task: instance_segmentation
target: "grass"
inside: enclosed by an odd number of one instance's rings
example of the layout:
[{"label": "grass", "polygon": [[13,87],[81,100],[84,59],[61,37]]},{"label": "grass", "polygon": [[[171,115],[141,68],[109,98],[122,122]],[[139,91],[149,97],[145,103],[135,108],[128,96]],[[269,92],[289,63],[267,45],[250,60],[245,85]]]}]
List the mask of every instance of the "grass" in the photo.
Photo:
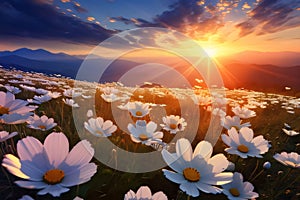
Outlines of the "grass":
[{"label": "grass", "polygon": [[[243,159],[234,155],[230,155],[223,151],[226,147],[219,137],[214,149],[214,154],[224,153],[228,159],[236,165],[235,171],[243,174],[245,181],[250,181],[254,186],[256,192],[260,195],[259,199],[300,199],[300,169],[294,169],[284,166],[272,158],[274,154],[284,151],[291,152],[300,152],[300,135],[292,137],[288,136],[282,132],[283,123],[288,123],[296,129],[300,130],[300,110],[295,108],[295,114],[288,113],[282,106],[282,102],[289,102],[293,97],[242,90],[227,90],[226,94],[231,103],[243,100],[243,104],[247,104],[253,100],[259,105],[263,105],[262,101],[267,103],[266,108],[254,108],[257,116],[244,121],[250,121],[255,135],[262,135],[271,142],[272,146],[262,159],[254,158]],[[98,165],[97,173],[93,176],[91,181],[76,187],[72,187],[70,191],[61,195],[60,199],[72,199],[77,196],[87,199],[123,199],[125,194],[130,190],[136,191],[141,186],[149,186],[153,192],[162,191],[171,199],[187,199],[188,197],[180,190],[178,185],[166,179],[161,170],[145,173],[128,173],[115,170],[103,164],[95,158],[91,161]],[[85,113],[79,113],[74,109],[64,104],[61,97],[40,105],[34,112],[40,116],[45,115],[54,119],[59,125],[46,132],[27,128],[26,124],[14,125],[1,124],[0,129],[11,132],[17,131],[21,134],[6,142],[1,144],[1,161],[4,153],[16,153],[15,147],[18,140],[28,136],[34,136],[43,142],[47,135],[52,132],[63,132],[68,137],[71,148],[80,141],[79,135],[89,138],[96,152],[103,139],[93,137],[83,128],[83,122],[87,120]],[[154,108],[165,110],[158,115],[151,116],[151,120],[158,124],[162,123],[163,114],[172,115],[181,115],[181,109],[190,104],[187,100],[180,104],[173,91],[165,88],[140,88],[135,90],[119,86],[113,83],[106,84],[113,85],[122,91],[132,92],[131,101],[137,100],[149,103],[166,104],[166,108]],[[113,111],[121,102],[107,103],[100,97],[101,91],[92,84],[80,83],[81,88],[85,89],[87,94],[95,94],[96,101],[79,97],[74,99],[84,111],[94,107],[97,116],[101,116],[106,120],[111,120],[118,125]],[[53,199],[51,195],[36,196],[37,190],[22,189],[12,182],[20,179],[10,174],[2,166],[0,176],[0,199],[17,199],[27,194],[36,199]],[[34,87],[48,89],[40,80],[49,80],[66,83],[59,86],[52,86],[51,91],[63,92],[64,87],[68,86],[73,87],[75,83],[71,80],[48,77],[38,74],[28,74],[17,72],[0,70],[1,83],[5,86],[15,73],[21,74],[25,77],[38,78],[34,81]],[[153,148],[132,142],[124,127],[118,127],[118,130],[108,139],[113,143],[124,150],[132,152],[147,152],[154,151]],[[197,134],[192,144],[194,148],[198,142],[203,140],[211,119],[211,114],[203,106],[199,106],[200,119],[197,123]],[[226,199],[226,195],[221,194],[215,195],[202,193],[199,197],[189,199]],[[33,97],[36,93],[23,91],[15,97],[24,100]],[[163,141],[170,142],[176,136],[164,131]],[[126,121],[130,121],[126,112],[122,110],[116,118]],[[263,163],[267,161],[271,162],[272,166],[270,169],[263,169]],[[72,112],[81,116],[75,125]],[[227,106],[227,115],[234,116],[229,106]],[[280,99],[280,103],[274,104],[269,103],[275,99]],[[112,152],[111,157],[113,162],[116,155]],[[19,84],[9,83],[17,88]],[[190,127],[188,122],[188,128],[195,129],[194,125]],[[158,91],[164,94],[164,96],[158,95]],[[225,128],[221,132],[226,133]],[[189,116],[181,116],[184,118]]]}]

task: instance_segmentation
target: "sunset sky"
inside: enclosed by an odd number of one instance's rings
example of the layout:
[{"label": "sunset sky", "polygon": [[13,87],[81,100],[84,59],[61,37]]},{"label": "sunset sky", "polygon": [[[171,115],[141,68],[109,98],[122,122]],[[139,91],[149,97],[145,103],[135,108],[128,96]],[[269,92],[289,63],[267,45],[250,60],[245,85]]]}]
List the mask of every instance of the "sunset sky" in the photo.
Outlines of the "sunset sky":
[{"label": "sunset sky", "polygon": [[0,50],[12,50],[24,47],[35,49],[42,48],[54,52],[64,52],[70,54],[86,54],[102,41],[124,30],[141,27],[162,27],[178,31],[194,39],[210,54],[214,56],[222,56],[248,50],[267,52],[278,52],[287,51],[300,52],[300,0],[170,0],[75,0],[0,0]]}]

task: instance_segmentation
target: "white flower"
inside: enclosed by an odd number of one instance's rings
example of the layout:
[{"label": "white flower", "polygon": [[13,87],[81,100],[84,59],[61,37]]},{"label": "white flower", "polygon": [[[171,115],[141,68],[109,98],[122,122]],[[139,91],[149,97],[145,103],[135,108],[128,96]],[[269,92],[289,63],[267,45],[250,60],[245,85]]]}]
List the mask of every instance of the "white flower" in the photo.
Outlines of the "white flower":
[{"label": "white flower", "polygon": [[131,190],[126,193],[124,197],[124,200],[166,200],[168,199],[166,195],[162,192],[161,191],[156,193],[153,196],[149,187],[145,186],[141,186],[135,194],[132,190]]},{"label": "white flower", "polygon": [[137,119],[135,127],[133,124],[129,123],[127,128],[130,132],[130,136],[133,142],[145,144],[145,145],[149,146],[154,143],[160,143],[162,142],[163,134],[162,132],[155,132],[157,128],[157,124],[151,121],[148,124],[146,121],[142,120],[138,120]]},{"label": "white flower", "polygon": [[120,96],[119,98],[117,95],[119,92],[119,90],[113,87],[103,87],[105,88],[101,88],[101,90],[103,93],[102,92],[101,97],[107,102],[113,102],[119,100],[120,100]]},{"label": "white flower", "polygon": [[212,157],[211,157],[213,150],[212,146],[209,142],[205,141],[201,141],[196,147],[194,153],[190,143],[187,139],[181,138],[176,143],[176,153],[170,153],[166,150],[162,149],[162,155],[164,160],[170,168],[174,170],[175,172],[163,169],[164,175],[170,180],[176,183],[180,184],[180,189],[185,192],[189,195],[195,197],[200,196],[199,190],[200,190],[206,193],[212,193],[214,194],[222,192],[223,190],[213,185],[223,185],[228,183],[232,181],[233,174],[230,172],[223,172],[228,166],[228,161],[226,157],[222,154],[218,154]]},{"label": "white flower", "polygon": [[66,105],[76,108],[80,106],[76,103],[75,102],[73,99],[63,99],[63,101]]},{"label": "white flower", "polygon": [[252,117],[256,116],[256,113],[255,112],[248,109],[249,108],[243,107],[242,108],[238,106],[231,109],[233,110],[231,111],[235,112],[233,113],[243,119],[251,118]]},{"label": "white flower", "polygon": [[233,127],[237,129],[238,130],[239,130],[243,127],[249,127],[251,126],[250,122],[249,122],[242,124],[241,123],[242,121],[239,116],[235,116],[231,117],[232,116],[226,116],[221,122],[222,126],[228,130],[229,130]]},{"label": "white flower", "polygon": [[98,137],[107,137],[111,136],[111,134],[117,130],[117,126],[113,125],[113,122],[110,120],[108,120],[104,121],[103,118],[99,117],[95,118],[91,118],[87,121],[89,122],[84,122],[84,127],[92,134]]},{"label": "white flower", "polygon": [[34,110],[36,108],[29,107],[27,106],[28,102],[23,100],[17,99],[15,99],[15,97],[12,93],[8,92],[7,93],[3,92],[0,92],[0,122],[10,124],[15,124],[24,123],[33,113],[29,112]]},{"label": "white flower", "polygon": [[89,99],[93,97],[90,95],[82,95],[84,94],[81,95],[83,99]]},{"label": "white flower", "polygon": [[36,94],[33,98],[33,103],[39,104],[50,101],[52,98],[52,97],[46,94],[47,95],[43,95],[37,96]]},{"label": "white flower", "polygon": [[9,134],[9,133],[5,131],[1,131],[0,134],[0,142],[3,142],[17,135],[18,133],[17,132],[13,132]]},{"label": "white flower", "polygon": [[63,95],[70,98],[75,98],[82,95],[82,93],[78,92],[74,91],[76,90],[70,89],[66,89],[68,90],[64,90]]},{"label": "white flower", "polygon": [[280,153],[282,154],[278,154],[278,153],[273,156],[276,160],[284,165],[289,166],[295,168],[300,168],[300,155],[295,152],[288,153],[284,152]]},{"label": "white flower", "polygon": [[13,94],[17,94],[21,92],[22,91],[18,88],[13,86],[6,85],[3,87],[5,87],[7,91],[11,92]]},{"label": "white flower", "polygon": [[193,98],[191,99],[195,102],[194,103],[202,106],[206,106],[210,104],[211,104],[211,97],[207,96],[195,95],[191,97]]},{"label": "white flower", "polygon": [[57,124],[58,123],[54,123],[54,119],[53,118],[49,118],[45,115],[44,115],[40,117],[38,115],[34,115],[32,118],[31,116],[27,122],[28,123],[27,127],[34,129],[36,129],[44,131],[49,130],[56,126]]},{"label": "white flower", "polygon": [[230,200],[242,200],[253,199],[259,197],[259,196],[257,193],[253,192],[254,188],[252,184],[249,182],[243,182],[243,178],[242,174],[235,172],[233,176],[233,181],[230,183],[223,185],[222,188],[224,189],[223,192],[227,197]]},{"label": "white flower", "polygon": [[131,115],[137,118],[141,118],[145,116],[150,113],[151,108],[149,108],[149,104],[136,101],[134,102],[129,102],[127,103],[127,107],[128,111],[132,114]]},{"label": "white flower", "polygon": [[263,154],[267,152],[270,146],[267,140],[264,139],[262,135],[253,138],[254,132],[253,134],[253,130],[247,127],[244,127],[240,129],[239,134],[235,128],[231,128],[228,132],[228,137],[226,134],[222,134],[222,138],[223,142],[230,147],[224,150],[230,154],[235,154],[243,158],[247,158],[248,156],[261,158],[263,157],[259,154]]},{"label": "white flower", "polygon": [[17,200],[34,200],[31,196],[27,195],[23,195],[25,196],[21,196],[23,197]]},{"label": "white flower", "polygon": [[169,115],[171,116],[163,117],[162,119],[165,124],[160,124],[161,128],[162,126],[164,130],[170,131],[170,133],[175,134],[179,131],[183,131],[185,128],[187,124],[185,121],[185,119],[179,116]]},{"label": "white flower", "polygon": [[48,193],[55,197],[59,197],[63,193],[69,191],[69,187],[84,183],[90,180],[92,176],[96,173],[97,167],[94,163],[89,163],[94,155],[94,150],[89,142],[85,140],[83,140],[76,144],[69,153],[69,143],[67,137],[62,133],[56,133],[54,132],[47,136],[43,145],[40,141],[33,137],[29,136],[21,140],[17,144],[17,149],[20,159],[11,154],[5,154],[2,165],[11,173],[26,180],[19,180],[14,182],[21,187],[31,189],[42,189],[37,193],[40,195],[44,195]]},{"label": "white flower", "polygon": [[49,96],[54,99],[61,97],[61,93],[59,92],[52,92],[50,91],[46,94]]},{"label": "white flower", "polygon": [[36,88],[34,87],[29,86],[21,84],[20,83],[20,87],[24,89],[25,90],[31,91],[34,92]]},{"label": "white flower", "polygon": [[288,130],[283,128],[283,130],[282,128],[283,132],[289,136],[295,136],[300,134],[300,132],[298,132],[294,130]]},{"label": "white flower", "polygon": [[213,115],[218,116],[222,119],[226,116],[226,112],[219,108],[214,108],[212,112]]},{"label": "white flower", "polygon": [[87,117],[89,118],[93,117],[93,112],[90,108],[87,112]]},{"label": "white flower", "polygon": [[49,91],[41,88],[37,88],[36,90],[35,88],[35,93],[42,95],[44,95],[48,93]]}]

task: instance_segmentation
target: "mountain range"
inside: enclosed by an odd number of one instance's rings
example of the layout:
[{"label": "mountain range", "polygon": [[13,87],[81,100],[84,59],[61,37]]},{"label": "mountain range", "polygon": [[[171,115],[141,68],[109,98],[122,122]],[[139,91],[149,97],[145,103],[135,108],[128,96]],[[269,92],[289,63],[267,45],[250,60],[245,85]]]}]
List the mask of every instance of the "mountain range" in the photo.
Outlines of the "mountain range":
[{"label": "mountain range", "polygon": [[[300,53],[291,52],[269,53],[255,52],[244,52],[227,57],[218,58],[222,65],[220,69],[225,86],[231,89],[241,87],[250,89],[270,91],[270,90],[279,91],[283,90],[286,86],[291,87],[296,91],[300,91],[300,79],[298,78],[300,73]],[[43,49],[34,50],[26,48],[22,48],[14,51],[0,51],[0,65],[7,68],[14,68],[26,71],[33,71],[48,74],[60,74],[67,77],[75,78],[78,70],[84,60],[85,55],[76,56],[63,53],[53,53]],[[102,79],[103,82],[116,81],[124,74],[135,67],[142,64],[134,61],[122,60],[121,59],[113,62],[109,68],[107,68]],[[184,72],[191,67],[186,64],[179,61],[173,60],[164,64],[175,67],[178,72]],[[153,81],[164,78],[166,82],[174,82],[174,77],[167,74],[169,71],[162,71]],[[186,77],[192,84],[196,84],[194,81],[196,77],[194,73],[189,73]],[[136,77],[143,75],[145,78],[154,76],[148,73],[147,75],[139,73]],[[96,62],[101,58],[95,55],[90,58]],[[160,71],[157,66],[155,71]]]}]

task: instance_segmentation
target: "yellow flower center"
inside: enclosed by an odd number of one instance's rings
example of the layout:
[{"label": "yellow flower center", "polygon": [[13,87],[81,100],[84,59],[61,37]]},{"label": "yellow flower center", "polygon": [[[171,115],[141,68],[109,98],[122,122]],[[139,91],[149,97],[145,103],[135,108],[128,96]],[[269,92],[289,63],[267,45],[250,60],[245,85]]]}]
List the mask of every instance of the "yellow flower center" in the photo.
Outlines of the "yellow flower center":
[{"label": "yellow flower center", "polygon": [[229,189],[229,193],[230,192],[232,196],[237,197],[241,196],[240,195],[240,194],[238,190],[239,189],[234,188],[230,188],[232,189]]},{"label": "yellow flower center", "polygon": [[241,129],[237,126],[231,126],[234,128],[238,131]]},{"label": "yellow flower center", "polygon": [[53,169],[48,171],[44,174],[43,178],[44,182],[45,182],[52,185],[59,183],[63,180],[64,176],[65,176],[64,171],[63,171],[59,169]]},{"label": "yellow flower center", "polygon": [[176,129],[177,128],[177,124],[171,124],[169,125],[170,129]]},{"label": "yellow flower center", "polygon": [[145,134],[140,134],[139,137],[140,140],[143,141],[147,140],[148,138],[149,137]]},{"label": "yellow flower center", "polygon": [[9,114],[9,109],[5,107],[0,105],[0,115]]},{"label": "yellow flower center", "polygon": [[37,127],[41,129],[46,129],[46,127],[47,126],[41,125]]},{"label": "yellow flower center", "polygon": [[249,150],[247,146],[243,145],[239,145],[237,149],[239,151],[243,153],[248,153]]},{"label": "yellow flower center", "polygon": [[194,168],[185,168],[183,171],[183,175],[185,179],[191,182],[196,182],[200,180],[200,176],[201,177],[199,172]]},{"label": "yellow flower center", "polygon": [[135,115],[136,113],[136,116],[142,116],[142,112],[140,111],[136,111]]}]

